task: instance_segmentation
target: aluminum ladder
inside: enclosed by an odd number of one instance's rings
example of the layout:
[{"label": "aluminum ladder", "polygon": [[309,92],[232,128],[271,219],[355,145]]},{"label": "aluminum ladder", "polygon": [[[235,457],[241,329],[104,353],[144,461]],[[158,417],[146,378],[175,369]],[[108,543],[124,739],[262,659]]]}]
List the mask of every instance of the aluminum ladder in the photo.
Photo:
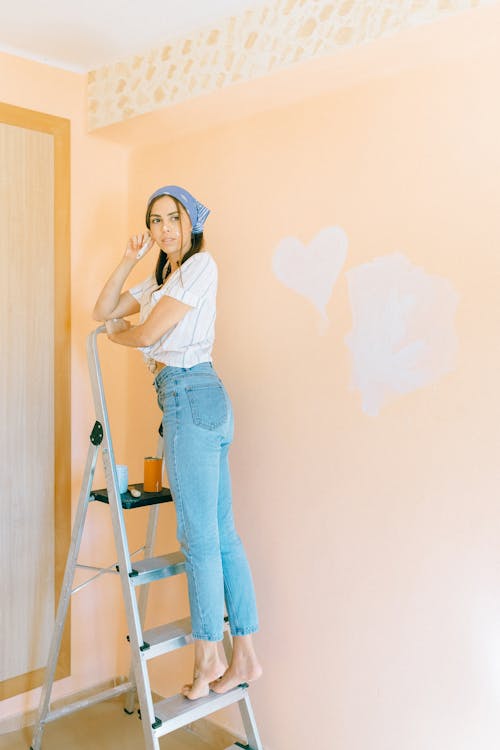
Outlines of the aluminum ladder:
[{"label": "aluminum ladder", "polygon": [[[138,500],[128,492],[120,496],[97,344],[98,335],[106,332],[105,326],[100,326],[88,335],[87,354],[96,418],[90,437],[90,442],[61,591],[42,692],[30,750],[41,750],[44,725],[66,715],[120,695],[126,695],[124,711],[133,714],[137,696],[146,750],[160,750],[159,738],[175,730],[233,704],[238,704],[247,737],[245,742],[236,742],[225,750],[263,750],[249,696],[247,684],[243,684],[224,694],[210,692],[208,696],[192,701],[179,694],[154,703],[147,668],[148,660],[192,643],[190,617],[143,631],[150,583],[185,572],[185,559],[180,551],[153,557],[153,552],[160,504],[172,500],[169,489],[164,488],[158,493],[145,493],[141,485],[131,485],[142,492]],[[131,653],[131,666],[128,680],[114,687],[57,709],[51,709],[50,700],[66,617],[71,596],[104,573],[119,573],[125,607]],[[109,503],[118,564],[103,568],[78,564],[78,557],[89,503],[95,501]],[[129,551],[123,510],[150,505],[145,545],[134,552]],[[91,490],[99,451],[102,455],[106,481],[106,490]],[[76,568],[83,568],[94,573],[85,582],[72,588]],[[228,663],[232,652],[232,644],[226,621],[223,644]],[[158,456],[163,454],[163,442],[160,436]],[[130,559],[143,551],[143,559]]]}]

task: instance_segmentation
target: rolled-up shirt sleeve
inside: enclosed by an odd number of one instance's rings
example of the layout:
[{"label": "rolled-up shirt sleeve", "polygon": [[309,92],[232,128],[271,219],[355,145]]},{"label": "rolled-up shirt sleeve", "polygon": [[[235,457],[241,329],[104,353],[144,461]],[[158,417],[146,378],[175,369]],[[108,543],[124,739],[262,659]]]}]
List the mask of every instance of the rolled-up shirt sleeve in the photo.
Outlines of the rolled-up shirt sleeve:
[{"label": "rolled-up shirt sleeve", "polygon": [[197,307],[211,289],[217,282],[217,267],[213,259],[209,254],[201,252],[191,257],[169,278],[163,286],[154,293],[156,299],[165,296],[171,297],[192,307]]},{"label": "rolled-up shirt sleeve", "polygon": [[128,290],[131,295],[141,304],[143,300],[144,294],[151,291],[155,287],[157,287],[156,279],[155,279],[154,275],[150,275],[150,276],[140,283],[132,287]]}]

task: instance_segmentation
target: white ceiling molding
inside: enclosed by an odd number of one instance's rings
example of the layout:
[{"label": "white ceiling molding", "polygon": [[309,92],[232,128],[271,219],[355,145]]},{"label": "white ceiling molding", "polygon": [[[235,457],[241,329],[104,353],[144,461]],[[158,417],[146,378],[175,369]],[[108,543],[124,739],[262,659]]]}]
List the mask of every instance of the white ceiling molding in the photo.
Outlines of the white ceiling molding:
[{"label": "white ceiling molding", "polygon": [[90,71],[163,45],[170,39],[189,34],[209,24],[217,24],[228,15],[241,13],[245,8],[262,6],[267,0],[170,0],[86,0],[82,3],[65,0],[24,0],[20,2],[3,2],[0,15],[0,51],[71,71],[85,74]]}]

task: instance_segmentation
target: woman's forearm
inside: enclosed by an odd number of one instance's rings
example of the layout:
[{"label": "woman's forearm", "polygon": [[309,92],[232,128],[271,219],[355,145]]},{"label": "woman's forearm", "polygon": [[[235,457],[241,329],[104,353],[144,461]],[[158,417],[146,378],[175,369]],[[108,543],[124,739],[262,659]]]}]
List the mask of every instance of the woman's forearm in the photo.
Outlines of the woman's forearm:
[{"label": "woman's forearm", "polygon": [[134,259],[123,258],[111,275],[101,291],[94,308],[93,315],[94,319],[101,321],[113,317],[113,312],[116,308],[119,302],[123,286],[132,269],[137,264]]},{"label": "woman's forearm", "polygon": [[109,338],[116,343],[132,347],[148,347],[154,344],[169,330],[179,322],[192,307],[167,295],[159,300],[146,319],[140,324],[133,326],[128,321],[119,319],[107,321],[106,326]]},{"label": "woman's forearm", "polygon": [[127,329],[108,334],[109,339],[114,342],[125,346],[134,347],[141,347],[148,346],[150,342],[144,335],[144,326],[140,325],[127,327]]}]

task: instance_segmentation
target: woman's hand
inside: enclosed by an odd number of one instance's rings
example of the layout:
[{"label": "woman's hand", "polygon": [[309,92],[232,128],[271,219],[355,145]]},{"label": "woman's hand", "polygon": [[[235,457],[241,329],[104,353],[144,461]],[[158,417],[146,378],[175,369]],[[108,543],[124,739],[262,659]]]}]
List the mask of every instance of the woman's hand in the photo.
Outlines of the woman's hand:
[{"label": "woman's hand", "polygon": [[131,236],[127,244],[124,256],[126,259],[136,261],[143,257],[154,245],[154,241],[149,232]]},{"label": "woman's hand", "polygon": [[122,318],[114,318],[105,321],[105,325],[107,334],[110,339],[113,334],[121,332],[130,329],[131,325],[129,321]]}]

